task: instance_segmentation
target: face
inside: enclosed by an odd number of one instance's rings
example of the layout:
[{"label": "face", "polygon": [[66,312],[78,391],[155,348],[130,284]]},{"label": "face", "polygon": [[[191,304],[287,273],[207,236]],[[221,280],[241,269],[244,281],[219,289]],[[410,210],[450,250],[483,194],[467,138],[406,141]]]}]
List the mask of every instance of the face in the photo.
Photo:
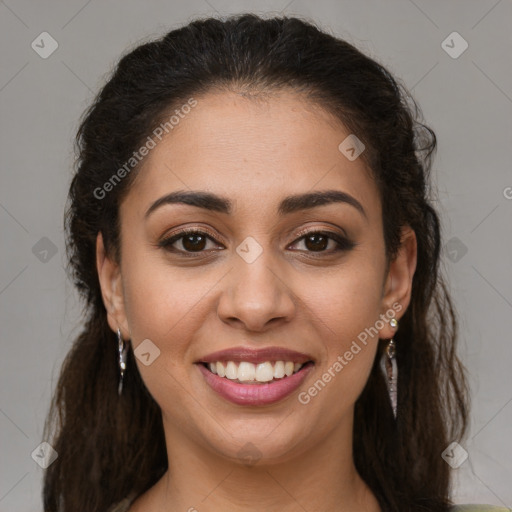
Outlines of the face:
[{"label": "face", "polygon": [[[121,265],[104,256],[101,235],[98,239],[98,269],[111,329],[121,328],[124,339],[130,339],[135,352],[150,354],[135,360],[146,386],[162,410],[166,434],[208,452],[235,460],[248,442],[266,460],[282,461],[317,445],[338,432],[351,430],[354,404],[368,379],[379,337],[390,338],[394,332],[388,323],[393,313],[398,320],[408,304],[415,263],[414,247],[408,243],[387,271],[379,191],[360,157],[350,161],[337,147],[350,133],[320,108],[313,106],[292,92],[282,92],[259,102],[231,93],[211,93],[197,98],[197,106],[149,153],[121,207]],[[243,383],[213,374],[204,363],[213,359],[225,364],[231,359],[240,381],[251,378],[252,362],[266,383]],[[191,204],[157,200],[177,191],[207,193],[210,198]],[[281,372],[278,361],[306,363],[295,375],[270,379]],[[332,202],[319,200],[315,204],[289,198],[329,191]],[[221,356],[213,353],[232,349],[241,349]],[[274,348],[265,354],[257,351]]]}]

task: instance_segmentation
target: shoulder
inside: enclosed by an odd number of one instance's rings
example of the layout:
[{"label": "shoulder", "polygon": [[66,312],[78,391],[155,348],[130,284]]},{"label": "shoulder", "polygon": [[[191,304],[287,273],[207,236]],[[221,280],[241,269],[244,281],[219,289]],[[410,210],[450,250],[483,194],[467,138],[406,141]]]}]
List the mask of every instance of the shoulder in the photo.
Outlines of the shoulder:
[{"label": "shoulder", "polygon": [[456,505],[451,508],[449,512],[511,512],[512,509],[508,508],[488,505],[478,504],[467,504],[465,505]]},{"label": "shoulder", "polygon": [[135,499],[137,497],[135,493],[131,493],[121,501],[112,505],[108,510],[107,512],[127,512]]}]

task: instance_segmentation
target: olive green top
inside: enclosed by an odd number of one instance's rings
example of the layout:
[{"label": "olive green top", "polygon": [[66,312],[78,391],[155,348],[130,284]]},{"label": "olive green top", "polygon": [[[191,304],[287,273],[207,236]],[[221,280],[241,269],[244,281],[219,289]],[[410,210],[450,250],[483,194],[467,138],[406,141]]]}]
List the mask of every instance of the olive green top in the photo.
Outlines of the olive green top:
[{"label": "olive green top", "polygon": [[496,506],[476,504],[471,505],[470,503],[466,505],[457,505],[452,507],[451,511],[456,512],[512,512],[511,508],[500,507]]},{"label": "olive green top", "polygon": [[[450,510],[452,512],[512,512],[511,508],[500,507],[488,505],[478,504],[468,504],[464,505],[457,505],[453,506]],[[130,506],[135,500],[136,496],[131,494],[120,502],[112,506],[107,512],[127,512]]]}]

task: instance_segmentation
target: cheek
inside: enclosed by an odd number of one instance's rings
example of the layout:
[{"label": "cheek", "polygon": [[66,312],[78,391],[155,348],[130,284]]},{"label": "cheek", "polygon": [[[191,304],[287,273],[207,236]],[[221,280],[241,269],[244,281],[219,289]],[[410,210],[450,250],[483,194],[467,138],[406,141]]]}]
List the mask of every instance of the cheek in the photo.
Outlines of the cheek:
[{"label": "cheek", "polygon": [[179,344],[180,334],[186,328],[191,329],[190,322],[194,317],[194,311],[200,303],[201,299],[214,284],[214,280],[207,277],[203,280],[191,280],[190,276],[194,269],[181,270],[175,269],[163,262],[153,255],[131,253],[123,268],[123,284],[126,316],[132,335],[132,342],[135,348],[143,339],[149,339],[154,343],[164,352],[163,348],[175,359],[183,349]]},{"label": "cheek", "polygon": [[163,408],[171,395],[175,403],[179,403],[181,408],[185,408],[186,397],[180,384],[185,378],[185,367],[189,346],[188,339],[193,336],[197,328],[195,319],[201,306],[201,299],[208,290],[208,283],[200,285],[195,284],[181,274],[166,265],[158,264],[149,258],[144,258],[144,265],[138,263],[138,259],[134,254],[126,265],[124,282],[125,310],[131,333],[131,343],[137,357],[143,350],[150,353],[150,364],[146,365],[142,358],[136,357],[136,362],[140,375],[150,393],[159,405]]},{"label": "cheek", "polygon": [[371,372],[378,344],[378,337],[371,328],[379,318],[379,288],[371,278],[352,276],[332,284],[337,290],[331,289],[327,290],[331,298],[336,297],[337,301],[327,301],[324,295],[318,297],[316,314],[321,318],[319,335],[322,341],[324,356],[317,370],[315,379],[299,391],[298,401],[311,411],[311,417],[322,417],[322,428],[339,423],[356,401],[364,388]]},{"label": "cheek", "polygon": [[336,403],[336,407],[329,410],[333,417],[343,414],[347,407],[354,403],[363,389],[370,374],[379,340],[376,326],[381,310],[381,289],[383,262],[360,259],[356,263],[338,271],[309,294],[309,307],[318,321],[318,331],[325,353],[315,387],[302,390],[309,396],[304,396],[304,402],[320,394],[324,397],[314,401],[319,404],[323,402]]},{"label": "cheek", "polygon": [[310,281],[306,289],[308,289],[307,300],[314,313],[325,325],[330,338],[337,339],[338,343],[344,343],[348,340],[356,337],[363,330],[375,324],[380,312],[382,295],[382,266],[380,262],[359,260],[354,259],[348,266],[342,267],[325,278],[318,281]]}]

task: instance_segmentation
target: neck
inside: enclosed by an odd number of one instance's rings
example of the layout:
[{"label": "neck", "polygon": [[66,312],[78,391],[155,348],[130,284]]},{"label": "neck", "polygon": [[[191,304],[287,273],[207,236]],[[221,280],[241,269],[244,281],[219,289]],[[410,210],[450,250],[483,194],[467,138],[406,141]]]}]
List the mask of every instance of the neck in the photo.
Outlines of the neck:
[{"label": "neck", "polygon": [[254,512],[264,510],[271,512],[295,512],[299,510],[321,510],[327,512],[381,512],[380,507],[372,492],[359,475],[353,463],[352,448],[352,421],[347,422],[340,433],[340,427],[334,429],[317,444],[300,453],[295,450],[293,456],[283,456],[275,460],[265,458],[249,460],[247,464],[227,459],[207,449],[166,423],[164,417],[164,424],[166,435],[167,453],[171,455],[168,470],[155,486],[138,500],[129,512],[136,512],[140,509],[149,512],[199,511],[218,512]]}]

